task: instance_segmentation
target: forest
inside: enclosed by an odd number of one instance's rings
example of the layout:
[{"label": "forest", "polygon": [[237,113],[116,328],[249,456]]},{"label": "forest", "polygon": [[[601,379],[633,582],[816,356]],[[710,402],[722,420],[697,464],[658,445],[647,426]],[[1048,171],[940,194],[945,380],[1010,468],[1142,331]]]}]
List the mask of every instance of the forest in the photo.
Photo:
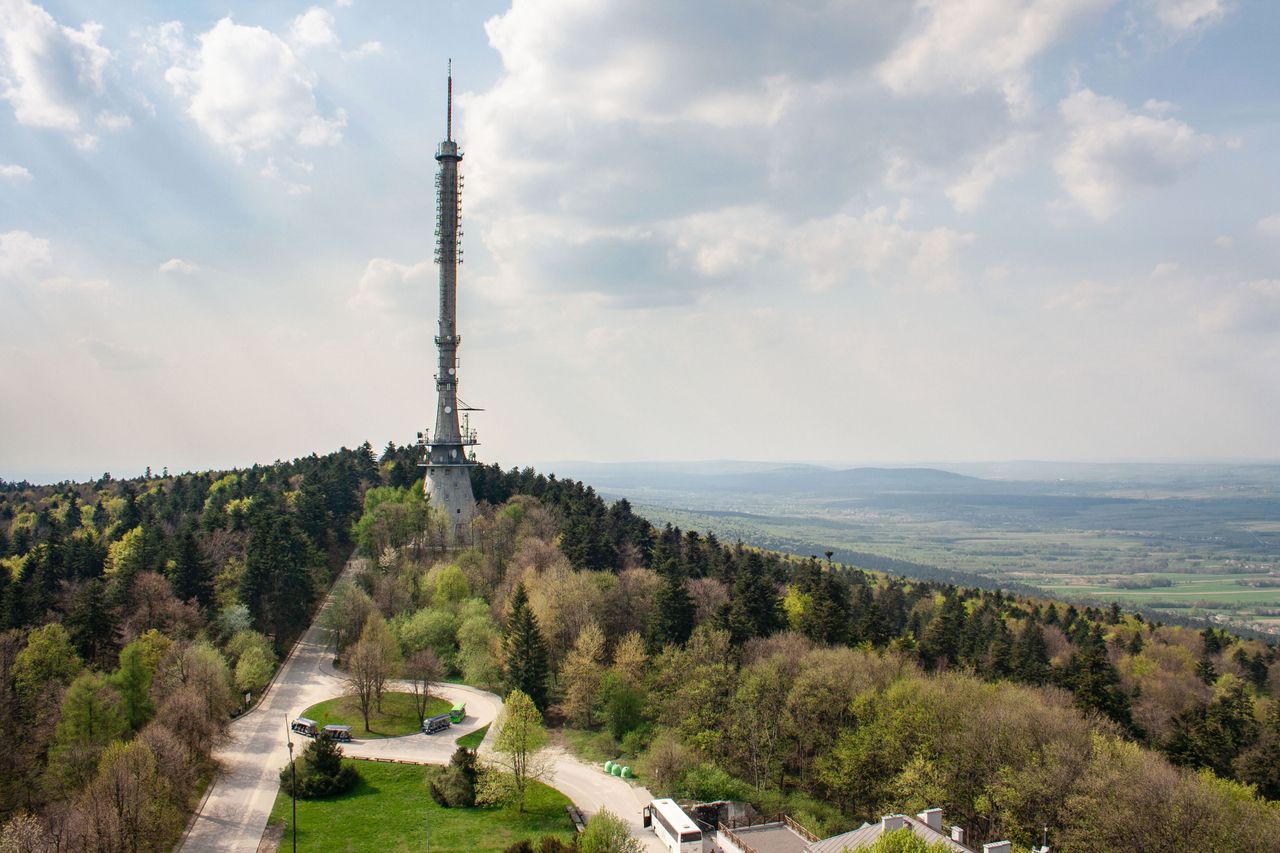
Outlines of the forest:
[{"label": "forest", "polygon": [[7,744],[0,756],[0,848],[6,851],[170,850],[214,769],[210,756],[230,719],[258,698],[351,550],[351,530],[365,489],[380,482],[376,457],[365,447],[241,470],[117,479],[105,474],[94,482],[38,486],[0,481],[0,728]]},{"label": "forest", "polygon": [[[6,485],[0,492],[3,642],[0,651],[3,729],[24,732],[0,769],[4,837],[42,837],[47,849],[110,849],[98,840],[140,830],[107,791],[115,778],[141,779],[131,808],[155,811],[157,833],[134,847],[164,848],[210,768],[208,754],[226,720],[263,683],[354,546],[371,568],[338,590],[324,618],[340,657],[375,635],[394,664],[432,655],[454,680],[530,696],[558,738],[588,759],[626,759],[654,795],[751,801],[764,814],[786,813],[823,836],[887,813],[939,806],[977,842],[1006,837],[1025,847],[1048,835],[1054,851],[1153,849],[1271,850],[1280,828],[1280,658],[1273,647],[1217,629],[1164,625],[1118,608],[1073,607],[1039,597],[896,576],[820,556],[782,555],[647,521],[624,500],[608,503],[582,484],[527,470],[474,467],[471,478],[480,508],[469,549],[450,551],[421,489],[414,448],[389,445],[379,458],[368,447],[239,471],[52,486]],[[83,707],[114,722],[86,732]]]},{"label": "forest", "polygon": [[406,454],[389,449],[382,461],[387,488],[369,492],[355,538],[377,567],[341,593],[332,627],[353,643],[369,619],[385,624],[405,658],[429,648],[461,681],[529,694],[564,741],[592,759],[620,758],[637,767],[650,791],[698,800],[745,799],[767,814],[785,812],[824,836],[890,812],[939,806],[976,839],[1039,843],[1046,830],[1055,850],[1268,849],[1280,827],[1280,656],[1268,644],[1216,629],[1166,625],[1112,606],[1080,608],[1045,598],[895,576],[826,559],[767,552],[643,520],[622,500],[609,504],[580,483],[524,470],[474,469],[473,485],[483,507],[470,549],[446,555],[425,550],[416,527],[426,517]]}]

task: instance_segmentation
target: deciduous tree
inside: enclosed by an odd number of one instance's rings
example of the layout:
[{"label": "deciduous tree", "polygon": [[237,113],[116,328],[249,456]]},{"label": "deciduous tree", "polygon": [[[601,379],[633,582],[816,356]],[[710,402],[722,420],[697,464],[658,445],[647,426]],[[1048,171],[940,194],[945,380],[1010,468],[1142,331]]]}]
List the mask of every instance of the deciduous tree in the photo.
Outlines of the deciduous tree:
[{"label": "deciduous tree", "polygon": [[542,761],[538,753],[548,740],[542,725],[542,716],[535,704],[528,695],[517,689],[510,692],[506,698],[496,724],[497,732],[494,746],[498,764],[512,776],[518,810],[523,814],[526,794],[529,782],[549,778],[551,767],[548,762]]}]

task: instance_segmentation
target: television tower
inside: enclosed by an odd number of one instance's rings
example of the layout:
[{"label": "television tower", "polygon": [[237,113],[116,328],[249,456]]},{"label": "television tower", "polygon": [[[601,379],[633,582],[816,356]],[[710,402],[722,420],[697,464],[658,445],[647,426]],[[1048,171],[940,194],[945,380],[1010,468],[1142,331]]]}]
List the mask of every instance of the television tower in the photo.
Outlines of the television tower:
[{"label": "television tower", "polygon": [[457,350],[461,340],[456,325],[457,268],[462,259],[458,243],[462,233],[459,222],[461,201],[458,164],[464,156],[452,136],[452,82],[450,61],[448,83],[446,140],[439,144],[434,158],[440,163],[436,178],[437,210],[435,261],[439,266],[440,301],[438,333],[435,338],[439,356],[436,383],[438,399],[435,427],[429,436],[419,433],[419,444],[424,449],[420,466],[425,468],[424,490],[432,506],[446,517],[446,534],[450,544],[461,545],[470,543],[470,525],[475,513],[475,502],[470,479],[470,468],[476,464],[473,448],[478,443],[468,421],[460,427],[457,398],[458,370]]}]

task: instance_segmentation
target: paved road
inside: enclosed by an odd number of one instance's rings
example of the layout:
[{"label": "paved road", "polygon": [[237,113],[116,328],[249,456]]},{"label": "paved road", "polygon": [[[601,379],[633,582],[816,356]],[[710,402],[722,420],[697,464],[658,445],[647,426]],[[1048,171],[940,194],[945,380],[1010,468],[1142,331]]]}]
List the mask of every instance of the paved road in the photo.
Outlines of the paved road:
[{"label": "paved road", "polygon": [[[256,852],[278,790],[278,770],[287,763],[286,723],[307,707],[343,692],[343,676],[333,668],[326,632],[313,624],[295,648],[257,708],[231,723],[228,743],[214,753],[223,771],[215,780],[178,849],[198,853],[205,851]],[[466,701],[467,715],[463,722],[441,733],[356,741],[343,746],[345,755],[355,758],[383,758],[419,763],[447,763],[459,737],[493,721],[502,707],[499,696],[464,685],[442,684],[435,692],[454,702]],[[601,768],[586,764],[562,751],[551,751],[554,775],[549,783],[566,794],[587,816],[604,807],[628,821],[637,837],[654,853],[664,850],[652,833],[640,826],[640,809],[652,799],[645,789],[604,773]],[[494,733],[491,728],[480,748],[482,753],[490,751]],[[295,736],[295,750],[302,747]]]}]

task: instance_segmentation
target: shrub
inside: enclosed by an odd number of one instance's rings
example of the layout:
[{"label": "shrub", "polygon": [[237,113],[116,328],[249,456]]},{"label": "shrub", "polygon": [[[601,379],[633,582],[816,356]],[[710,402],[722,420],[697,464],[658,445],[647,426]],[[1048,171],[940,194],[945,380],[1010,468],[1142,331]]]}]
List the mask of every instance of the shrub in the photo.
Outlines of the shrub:
[{"label": "shrub", "polygon": [[304,749],[302,755],[293,762],[296,773],[296,791],[293,787],[295,777],[288,764],[280,772],[281,785],[285,791],[303,799],[312,799],[344,793],[354,787],[360,778],[354,767],[343,763],[341,747],[328,734],[322,733]]},{"label": "shrub", "polygon": [[479,770],[475,752],[460,746],[453,753],[449,766],[444,769],[429,784],[431,796],[439,804],[444,807],[473,807],[476,803],[476,787],[479,776]]},{"label": "shrub", "polygon": [[710,764],[700,764],[690,769],[684,774],[681,786],[691,798],[705,802],[724,800],[733,800],[750,801],[755,791],[751,785],[735,778],[720,768]]},{"label": "shrub", "polygon": [[589,819],[584,830],[577,838],[578,846],[581,853],[642,853],[643,849],[639,841],[632,836],[625,822],[606,808],[602,808]]}]

